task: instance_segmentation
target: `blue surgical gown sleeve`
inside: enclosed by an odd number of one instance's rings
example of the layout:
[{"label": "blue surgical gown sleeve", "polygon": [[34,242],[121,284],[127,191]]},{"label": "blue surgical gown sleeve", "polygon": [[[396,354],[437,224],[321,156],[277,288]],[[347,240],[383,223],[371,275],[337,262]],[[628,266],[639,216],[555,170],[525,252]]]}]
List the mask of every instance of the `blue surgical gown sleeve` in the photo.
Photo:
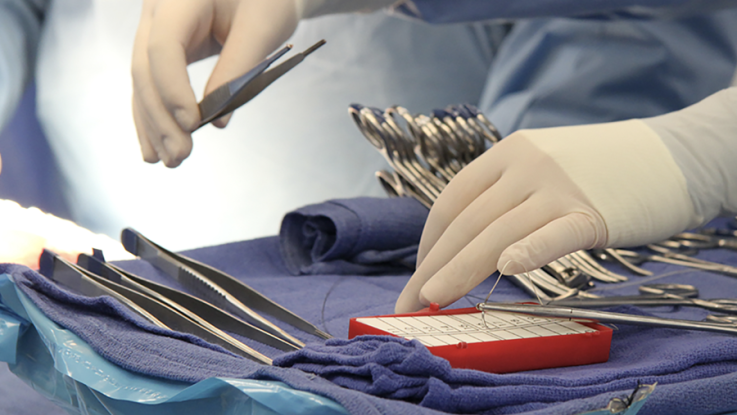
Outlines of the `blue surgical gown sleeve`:
[{"label": "blue surgical gown sleeve", "polygon": [[621,19],[609,20],[562,18],[522,20],[514,25],[495,57],[479,106],[505,135],[519,129],[597,123],[660,115],[689,106],[730,85],[737,65],[737,8],[719,11],[675,19]]},{"label": "blue surgical gown sleeve", "polygon": [[44,13],[48,4],[48,0],[0,0],[0,131],[2,131],[5,125],[13,114],[33,71],[37,46],[39,40]]},{"label": "blue surgical gown sleeve", "polygon": [[543,17],[597,17],[601,18],[614,17],[663,17],[696,13],[716,10],[737,5],[736,0],[713,0],[709,1],[699,0],[408,0],[400,2],[392,9],[396,12],[432,23],[447,23],[502,19],[538,18]]}]

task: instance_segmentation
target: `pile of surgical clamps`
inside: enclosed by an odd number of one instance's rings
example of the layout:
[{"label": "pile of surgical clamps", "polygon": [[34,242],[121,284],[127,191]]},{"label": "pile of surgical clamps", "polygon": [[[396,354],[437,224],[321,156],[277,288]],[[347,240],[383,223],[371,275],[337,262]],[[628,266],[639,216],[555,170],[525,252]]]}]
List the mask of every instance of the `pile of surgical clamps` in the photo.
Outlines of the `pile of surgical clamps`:
[{"label": "pile of surgical clamps", "polygon": [[271,359],[237,339],[229,333],[233,333],[283,351],[293,351],[305,346],[302,342],[262,316],[257,311],[263,312],[304,332],[326,339],[331,336],[228,274],[182,255],[171,252],[154,243],[132,229],[125,229],[122,234],[123,244],[127,250],[149,262],[194,295],[177,290],[140,277],[104,260],[101,252],[95,251],[93,255],[80,255],[76,264],[71,263],[49,251],[43,252],[40,262],[40,273],[58,284],[86,296],[95,297],[106,295],[114,298],[156,326],[194,335],[210,343],[218,345],[231,352],[263,364],[271,364]]},{"label": "pile of surgical clamps", "polygon": [[[382,154],[394,171],[377,171],[376,176],[389,195],[413,197],[429,208],[452,178],[466,165],[502,139],[497,129],[479,110],[470,105],[449,106],[443,110],[434,110],[431,116],[413,115],[405,108],[394,106],[383,111],[355,104],[349,106],[349,114],[367,140]],[[614,261],[633,274],[647,276],[653,273],[638,266],[649,261],[678,265],[737,277],[737,268],[692,257],[699,249],[724,248],[737,250],[737,233],[707,229],[699,233],[684,233],[657,244],[653,244],[637,250],[607,249],[574,252],[526,275],[508,276],[530,295],[544,303],[574,297],[578,299],[595,299],[600,297],[587,291],[596,281],[608,283],[625,282],[629,277],[605,268],[598,261]],[[724,310],[731,313],[728,306]]]}]

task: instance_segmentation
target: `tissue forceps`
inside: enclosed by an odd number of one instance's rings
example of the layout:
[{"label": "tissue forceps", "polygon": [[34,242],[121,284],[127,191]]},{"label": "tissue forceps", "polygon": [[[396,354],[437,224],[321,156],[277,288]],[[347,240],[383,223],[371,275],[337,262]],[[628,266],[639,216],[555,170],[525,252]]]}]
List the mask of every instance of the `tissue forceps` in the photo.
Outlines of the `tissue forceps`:
[{"label": "tissue forceps", "polygon": [[111,296],[153,324],[164,329],[173,330],[191,334],[211,343],[218,345],[231,352],[259,363],[270,365],[273,360],[235,339],[218,329],[190,319],[186,316],[169,305],[139,292],[106,279],[66,261],[49,251],[43,251],[40,260],[42,274],[51,280],[57,283],[89,297]]},{"label": "tissue forceps", "polygon": [[299,347],[304,347],[303,343],[257,313],[253,309],[267,313],[280,320],[308,333],[327,339],[332,337],[315,326],[233,277],[207,265],[167,250],[154,243],[132,229],[128,228],[123,230],[121,237],[124,247],[130,252],[151,263],[165,273],[196,293],[197,296],[213,305],[242,318],[259,328]]},{"label": "tissue forceps", "polygon": [[597,322],[639,325],[645,326],[707,331],[731,334],[737,334],[737,327],[726,324],[654,317],[633,315],[595,310],[581,309],[569,307],[531,304],[481,303],[480,303],[475,307],[480,311],[496,311],[522,313],[537,316],[564,318],[571,320],[588,320]]},{"label": "tissue forceps", "polygon": [[208,123],[229,113],[251,100],[277,79],[300,63],[307,56],[326,43],[325,40],[321,40],[306,50],[292,57],[278,66],[266,72],[269,67],[291,49],[293,45],[287,45],[264,60],[245,74],[230,81],[219,87],[204,97],[198,105],[200,110],[201,122],[197,129]]},{"label": "tissue forceps", "polygon": [[288,351],[298,350],[298,347],[233,316],[210,304],[188,294],[143,278],[128,272],[112,264],[105,262],[101,251],[95,250],[94,256],[79,254],[77,265],[103,278],[151,297],[169,306],[193,321],[210,330],[222,335],[222,331],[232,332],[268,345],[279,350]]},{"label": "tissue forceps", "polygon": [[648,306],[677,306],[696,307],[727,314],[737,314],[737,299],[720,299],[706,300],[698,298],[698,290],[694,286],[686,284],[647,284],[639,287],[640,295],[606,297],[591,299],[575,298],[560,300],[553,299],[549,304],[584,308],[593,308],[623,305]]}]

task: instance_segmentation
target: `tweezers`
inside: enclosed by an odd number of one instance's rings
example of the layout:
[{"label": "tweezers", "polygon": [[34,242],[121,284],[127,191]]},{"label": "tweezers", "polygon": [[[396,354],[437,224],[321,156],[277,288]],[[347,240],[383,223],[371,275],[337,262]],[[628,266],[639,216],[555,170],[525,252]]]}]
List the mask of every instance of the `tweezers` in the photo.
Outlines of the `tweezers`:
[{"label": "tweezers", "polygon": [[266,365],[271,365],[271,359],[246,345],[224,332],[210,325],[204,325],[189,318],[170,306],[136,290],[131,289],[96,275],[61,258],[49,251],[44,251],[40,258],[40,268],[41,274],[56,283],[88,297],[111,296],[156,326],[166,329],[192,334],[210,343],[218,345],[235,354]]},{"label": "tweezers", "polygon": [[198,105],[202,121],[197,129],[233,111],[251,100],[277,79],[302,62],[304,58],[326,43],[325,40],[321,40],[303,52],[297,54],[271,70],[265,72],[273,63],[279,59],[291,49],[293,45],[287,45],[267,58],[245,74],[226,83],[205,96]]},{"label": "tweezers", "polygon": [[94,250],[94,255],[80,254],[77,261],[78,266],[108,280],[154,298],[168,305],[192,320],[205,327],[234,333],[284,351],[291,351],[298,350],[298,347],[279,338],[225,312],[193,296],[135,275],[105,261],[100,250]]},{"label": "tweezers", "polygon": [[333,338],[307,321],[283,307],[244,283],[225,273],[207,265],[182,255],[171,252],[149,240],[135,230],[128,228],[121,233],[121,239],[125,249],[151,263],[170,277],[176,280],[195,295],[214,306],[244,319],[251,324],[282,339],[299,347],[304,347],[303,343],[257,313],[253,309],[266,313],[305,332],[326,339]]},{"label": "tweezers", "polygon": [[590,320],[606,323],[615,323],[681,329],[708,331],[732,334],[737,334],[737,325],[732,325],[684,320],[653,317],[575,308],[545,305],[527,304],[487,303],[480,303],[475,307],[481,311],[497,311],[521,313],[537,316]]}]

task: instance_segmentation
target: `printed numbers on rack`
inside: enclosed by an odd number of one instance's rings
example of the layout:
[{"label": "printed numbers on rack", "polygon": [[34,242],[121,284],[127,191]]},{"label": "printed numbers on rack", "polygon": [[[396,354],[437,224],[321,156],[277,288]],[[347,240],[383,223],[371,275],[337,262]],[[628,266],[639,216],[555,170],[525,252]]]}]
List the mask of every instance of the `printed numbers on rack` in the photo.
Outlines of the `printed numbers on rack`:
[{"label": "printed numbers on rack", "polygon": [[574,321],[558,319],[552,319],[512,313],[498,312],[487,312],[483,318],[481,313],[415,316],[407,317],[371,317],[357,318],[356,321],[397,336],[418,340],[427,346],[436,346],[456,344],[460,342],[475,343],[503,340],[553,336],[591,332],[596,330]]}]

